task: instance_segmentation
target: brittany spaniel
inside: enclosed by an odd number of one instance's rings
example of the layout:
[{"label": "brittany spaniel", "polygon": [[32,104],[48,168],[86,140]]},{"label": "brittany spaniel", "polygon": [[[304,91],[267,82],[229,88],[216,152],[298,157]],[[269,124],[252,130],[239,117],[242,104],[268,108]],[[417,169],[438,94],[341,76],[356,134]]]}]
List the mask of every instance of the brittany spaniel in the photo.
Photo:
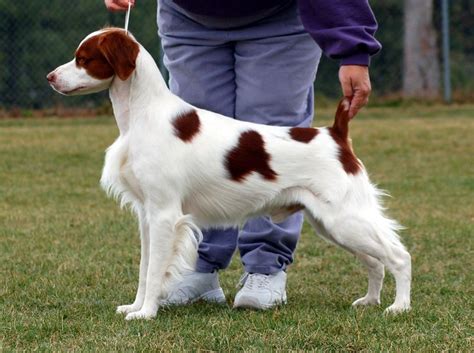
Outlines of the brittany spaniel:
[{"label": "brittany spaniel", "polygon": [[74,59],[48,74],[47,79],[54,90],[65,95],[82,95],[108,89],[120,135],[107,150],[100,184],[108,193],[120,199],[122,205],[129,205],[138,218],[141,238],[141,254],[138,289],[134,303],[117,307],[118,312],[127,314],[126,319],[148,319],[156,316],[161,298],[165,297],[184,269],[194,268],[199,241],[202,237],[201,228],[236,226],[257,215],[269,215],[276,222],[303,208],[307,219],[320,237],[340,246],[356,256],[368,269],[368,293],[352,305],[379,305],[385,265],[396,279],[396,300],[385,311],[395,313],[410,310],[411,258],[396,233],[400,228],[397,222],[384,215],[380,191],[372,184],[362,163],[353,152],[348,132],[348,99],[343,99],[339,104],[333,126],[320,128],[276,127],[243,122],[192,106],[169,91],[153,58],[132,36],[117,28],[106,28],[88,35],[77,48]]}]

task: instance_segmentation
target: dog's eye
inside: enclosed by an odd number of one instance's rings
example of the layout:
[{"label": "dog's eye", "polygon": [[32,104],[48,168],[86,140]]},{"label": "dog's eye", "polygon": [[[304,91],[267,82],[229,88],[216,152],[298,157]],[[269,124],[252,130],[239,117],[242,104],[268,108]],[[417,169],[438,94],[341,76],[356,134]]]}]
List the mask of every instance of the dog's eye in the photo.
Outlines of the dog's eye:
[{"label": "dog's eye", "polygon": [[77,57],[76,60],[76,64],[81,66],[86,64],[88,60],[86,58],[82,57]]}]

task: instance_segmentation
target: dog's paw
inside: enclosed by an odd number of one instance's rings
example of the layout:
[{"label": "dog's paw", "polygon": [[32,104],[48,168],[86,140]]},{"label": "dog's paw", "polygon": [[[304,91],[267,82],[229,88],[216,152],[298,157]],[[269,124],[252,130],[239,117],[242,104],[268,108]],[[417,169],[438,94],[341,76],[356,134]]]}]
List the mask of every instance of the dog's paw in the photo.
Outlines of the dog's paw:
[{"label": "dog's paw", "polygon": [[352,306],[361,306],[376,305],[380,305],[380,299],[378,298],[365,296],[356,300],[352,303]]},{"label": "dog's paw", "polygon": [[152,311],[143,310],[139,310],[139,311],[129,313],[125,318],[127,321],[134,320],[140,320],[138,319],[146,320],[150,320],[156,317],[156,311],[152,312]]},{"label": "dog's paw", "polygon": [[122,305],[117,307],[116,312],[118,314],[127,314],[138,311],[141,309],[141,306],[140,306],[136,304],[130,304],[128,305]]},{"label": "dog's paw", "polygon": [[410,304],[408,303],[404,304],[393,304],[387,308],[385,309],[384,314],[399,314],[411,310]]}]

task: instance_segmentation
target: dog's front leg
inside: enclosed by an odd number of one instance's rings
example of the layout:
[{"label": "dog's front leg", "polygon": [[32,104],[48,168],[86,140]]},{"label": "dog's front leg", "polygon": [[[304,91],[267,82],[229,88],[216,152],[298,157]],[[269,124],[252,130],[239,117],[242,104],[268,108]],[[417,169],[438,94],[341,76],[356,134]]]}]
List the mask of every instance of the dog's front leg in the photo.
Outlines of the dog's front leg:
[{"label": "dog's front leg", "polygon": [[139,311],[144,303],[145,296],[147,275],[149,260],[149,248],[150,244],[149,229],[149,225],[147,221],[145,216],[145,212],[142,206],[140,206],[137,213],[139,224],[140,235],[141,243],[141,252],[139,274],[139,280],[138,287],[136,295],[135,300],[132,304],[126,305],[122,305],[117,307],[117,313],[122,313],[127,314],[133,312]]},{"label": "dog's front leg", "polygon": [[144,299],[143,304],[139,311],[129,313],[126,317],[127,320],[140,319],[150,319],[155,317],[158,309],[158,305],[160,297],[164,296],[167,288],[163,288],[164,279],[168,265],[169,265],[173,251],[174,233],[174,227],[178,218],[177,212],[167,210],[163,210],[158,212],[152,211],[147,213],[147,218],[149,221],[149,260],[148,264]]}]

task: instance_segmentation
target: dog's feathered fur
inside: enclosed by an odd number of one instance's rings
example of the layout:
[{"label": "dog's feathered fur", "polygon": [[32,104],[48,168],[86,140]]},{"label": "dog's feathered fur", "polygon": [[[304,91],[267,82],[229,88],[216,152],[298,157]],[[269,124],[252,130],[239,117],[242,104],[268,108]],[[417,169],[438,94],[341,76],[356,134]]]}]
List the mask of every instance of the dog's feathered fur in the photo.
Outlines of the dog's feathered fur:
[{"label": "dog's feathered fur", "polygon": [[384,215],[380,200],[382,193],[370,182],[362,163],[353,153],[348,133],[348,99],[340,102],[333,127],[314,129],[264,126],[240,121],[192,106],[170,93],[151,55],[130,36],[119,29],[104,29],[89,35],[79,46],[74,60],[57,68],[47,76],[53,88],[64,94],[86,94],[109,88],[115,116],[120,132],[119,138],[107,149],[101,184],[108,193],[120,199],[122,205],[129,204],[139,219],[142,251],[141,256],[139,286],[134,304],[117,307],[119,312],[127,313],[127,319],[150,318],[156,315],[160,298],[166,296],[172,282],[186,268],[192,268],[196,259],[197,247],[202,235],[199,228],[240,225],[250,217],[267,214],[279,221],[299,209],[304,209],[307,219],[320,236],[356,255],[368,267],[369,287],[367,295],[355,301],[354,305],[378,304],[386,265],[396,280],[396,299],[387,312],[398,312],[410,309],[411,259],[397,235],[399,225]]}]

